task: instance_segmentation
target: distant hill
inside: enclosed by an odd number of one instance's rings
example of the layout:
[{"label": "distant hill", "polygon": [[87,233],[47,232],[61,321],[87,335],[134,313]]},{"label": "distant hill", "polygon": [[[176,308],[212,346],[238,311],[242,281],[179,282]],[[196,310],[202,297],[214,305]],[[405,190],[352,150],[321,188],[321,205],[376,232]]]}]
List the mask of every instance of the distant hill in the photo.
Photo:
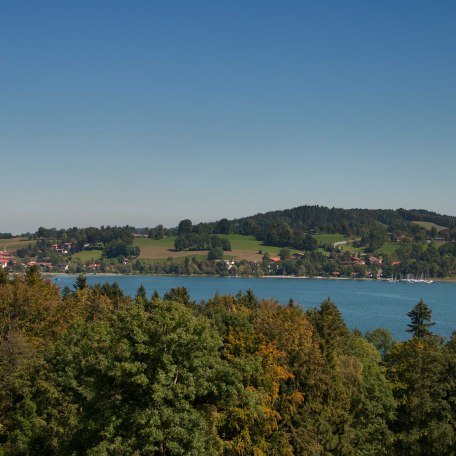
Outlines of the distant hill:
[{"label": "distant hill", "polygon": [[271,211],[230,221],[234,231],[248,227],[251,222],[261,226],[284,220],[294,230],[310,230],[335,233],[353,234],[346,231],[355,231],[360,227],[380,223],[386,226],[402,225],[411,222],[428,222],[449,229],[456,227],[456,217],[420,209],[407,210],[403,209],[392,210],[386,209],[353,209],[331,208],[320,206],[311,206],[305,205],[290,209]]},{"label": "distant hill", "polygon": [[[304,205],[290,209],[272,211],[232,220],[223,219],[219,222],[199,224],[199,229],[210,232],[217,233],[228,232],[238,234],[253,235],[274,245],[286,244],[291,245],[299,243],[299,239],[309,234],[322,233],[338,233],[347,236],[362,236],[377,230],[400,235],[409,235],[414,238],[420,230],[422,237],[435,226],[440,234],[445,231],[453,233],[456,229],[456,217],[420,209],[399,209],[395,210],[387,209],[353,209],[331,208],[315,205]],[[289,243],[293,239],[298,241]]]}]

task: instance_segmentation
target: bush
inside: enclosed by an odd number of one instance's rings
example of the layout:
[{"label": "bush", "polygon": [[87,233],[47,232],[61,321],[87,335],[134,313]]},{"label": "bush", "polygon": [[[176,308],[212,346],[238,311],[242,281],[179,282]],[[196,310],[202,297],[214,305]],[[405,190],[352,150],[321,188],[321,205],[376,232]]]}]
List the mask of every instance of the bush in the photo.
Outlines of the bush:
[{"label": "bush", "polygon": [[224,255],[224,252],[222,248],[220,247],[213,247],[208,253],[208,260],[212,260],[223,259]]}]

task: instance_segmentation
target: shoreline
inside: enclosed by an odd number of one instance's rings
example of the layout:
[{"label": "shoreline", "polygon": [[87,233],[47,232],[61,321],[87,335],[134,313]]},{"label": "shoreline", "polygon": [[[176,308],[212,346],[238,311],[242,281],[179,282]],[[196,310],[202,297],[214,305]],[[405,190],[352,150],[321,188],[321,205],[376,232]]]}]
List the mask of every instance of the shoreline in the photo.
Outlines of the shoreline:
[{"label": "shoreline", "polygon": [[[156,277],[174,277],[197,278],[205,278],[248,279],[287,279],[291,280],[295,279],[308,280],[347,281],[368,281],[389,282],[387,278],[376,279],[366,277],[362,278],[338,277],[308,276],[289,276],[285,275],[275,276],[270,276],[266,275],[257,277],[253,276],[241,277],[243,276],[231,276],[209,275],[187,275],[165,274],[132,274],[110,273],[81,273],[86,277]],[[43,277],[77,277],[81,274],[72,274],[57,272],[50,272],[48,273],[43,273]],[[435,283],[456,283],[456,278],[437,278],[432,281]],[[400,282],[390,282],[392,283],[402,283]]]}]

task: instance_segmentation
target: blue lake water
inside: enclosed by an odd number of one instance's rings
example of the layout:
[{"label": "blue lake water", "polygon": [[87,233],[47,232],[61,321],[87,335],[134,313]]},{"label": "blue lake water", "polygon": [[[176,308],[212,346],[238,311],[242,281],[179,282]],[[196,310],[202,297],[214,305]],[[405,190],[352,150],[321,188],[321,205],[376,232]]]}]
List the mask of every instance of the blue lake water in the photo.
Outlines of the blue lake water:
[{"label": "blue lake water", "polygon": [[[259,298],[274,299],[286,304],[291,297],[300,305],[306,308],[318,306],[320,302],[329,297],[336,303],[349,327],[357,328],[363,332],[380,327],[389,329],[397,339],[407,339],[410,335],[405,331],[410,320],[406,315],[421,298],[431,307],[434,324],[433,332],[448,338],[456,328],[456,283],[413,284],[400,282],[393,283],[380,281],[334,280],[308,279],[196,277],[130,276],[86,276],[89,285],[106,282],[117,282],[126,294],[134,296],[138,287],[143,284],[150,296],[156,289],[161,296],[171,288],[185,285],[194,301],[206,300],[216,294],[235,294],[240,290],[245,291],[251,288]],[[62,288],[67,285],[72,289],[76,276],[58,276],[51,279]]]}]

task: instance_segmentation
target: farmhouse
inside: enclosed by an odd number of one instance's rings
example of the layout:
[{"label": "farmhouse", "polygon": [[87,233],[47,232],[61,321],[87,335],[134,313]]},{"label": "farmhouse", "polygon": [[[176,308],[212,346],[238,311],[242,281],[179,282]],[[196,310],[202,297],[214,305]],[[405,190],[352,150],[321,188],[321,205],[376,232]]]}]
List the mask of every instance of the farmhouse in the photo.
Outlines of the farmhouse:
[{"label": "farmhouse", "polygon": [[272,262],[279,262],[281,261],[279,257],[271,257],[268,259]]}]

